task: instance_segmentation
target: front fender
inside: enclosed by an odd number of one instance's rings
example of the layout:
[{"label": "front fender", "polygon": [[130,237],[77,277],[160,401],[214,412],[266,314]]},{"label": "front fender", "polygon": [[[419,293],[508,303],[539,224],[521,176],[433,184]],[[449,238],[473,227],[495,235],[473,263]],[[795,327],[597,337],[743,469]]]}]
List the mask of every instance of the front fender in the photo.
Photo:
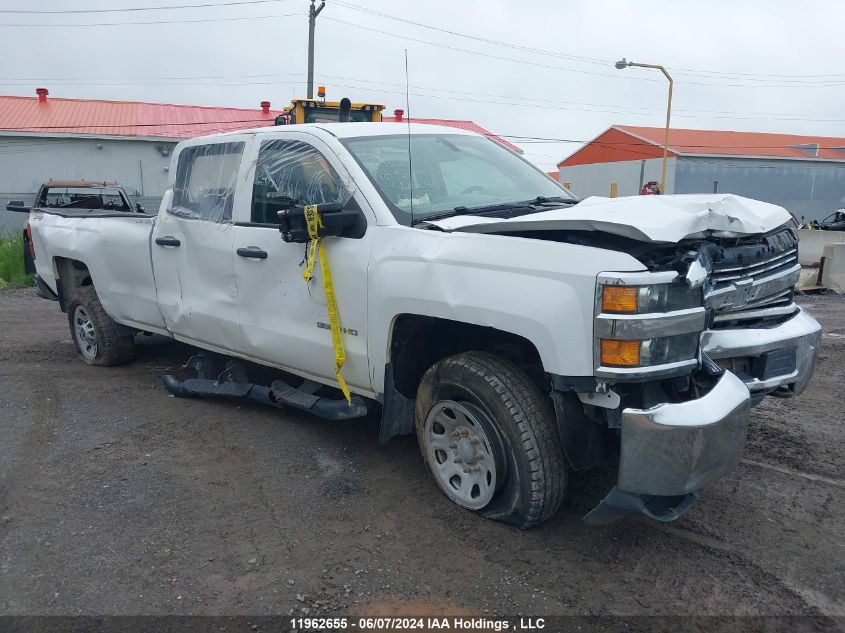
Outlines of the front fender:
[{"label": "front fender", "polygon": [[369,266],[368,319],[377,326],[370,330],[369,351],[374,391],[383,392],[385,365],[388,361],[391,325],[398,314],[410,314],[435,317],[493,328],[520,336],[530,341],[539,352],[545,371],[566,376],[588,376],[593,374],[592,349],[592,325],[596,275],[604,270],[627,271],[643,270],[643,265],[627,254],[576,245],[516,237],[465,233],[446,233],[401,227],[375,227],[379,232]]}]

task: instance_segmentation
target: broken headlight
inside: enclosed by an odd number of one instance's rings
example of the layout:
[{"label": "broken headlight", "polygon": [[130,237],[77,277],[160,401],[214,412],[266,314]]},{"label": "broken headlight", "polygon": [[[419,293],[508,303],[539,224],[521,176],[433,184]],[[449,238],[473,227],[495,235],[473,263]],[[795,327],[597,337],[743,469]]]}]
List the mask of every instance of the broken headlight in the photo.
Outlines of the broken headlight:
[{"label": "broken headlight", "polygon": [[688,371],[697,364],[700,333],[705,329],[706,319],[702,287],[690,288],[673,272],[659,273],[608,273],[599,275],[597,289],[594,333],[596,375],[635,380],[651,377],[657,374],[674,375]]},{"label": "broken headlight", "polygon": [[696,358],[699,340],[699,333],[695,332],[680,335],[639,340],[600,339],[601,366],[610,367],[648,367],[673,363]]},{"label": "broken headlight", "polygon": [[696,288],[692,289],[681,283],[666,283],[659,284],[636,286],[632,285],[602,285],[601,311],[605,313],[636,313],[640,314],[668,312],[703,306],[702,288]]}]

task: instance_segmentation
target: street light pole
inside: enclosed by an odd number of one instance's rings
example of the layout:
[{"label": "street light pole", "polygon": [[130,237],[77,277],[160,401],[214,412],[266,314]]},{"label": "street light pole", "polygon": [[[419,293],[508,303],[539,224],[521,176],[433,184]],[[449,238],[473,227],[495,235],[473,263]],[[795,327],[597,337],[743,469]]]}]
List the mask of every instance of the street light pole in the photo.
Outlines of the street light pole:
[{"label": "street light pole", "polygon": [[665,129],[664,136],[664,148],[662,166],[662,172],[660,184],[660,192],[665,194],[666,173],[667,169],[668,153],[670,130],[670,122],[673,87],[673,80],[671,76],[664,67],[660,65],[630,62],[624,58],[615,64],[616,69],[623,69],[627,67],[638,67],[656,69],[660,70],[669,82]]},{"label": "street light pole", "polygon": [[326,1],[322,1],[319,7],[315,7],[315,0],[310,0],[309,17],[308,61],[307,82],[307,99],[313,99],[314,51],[314,43],[316,18],[323,9]]}]

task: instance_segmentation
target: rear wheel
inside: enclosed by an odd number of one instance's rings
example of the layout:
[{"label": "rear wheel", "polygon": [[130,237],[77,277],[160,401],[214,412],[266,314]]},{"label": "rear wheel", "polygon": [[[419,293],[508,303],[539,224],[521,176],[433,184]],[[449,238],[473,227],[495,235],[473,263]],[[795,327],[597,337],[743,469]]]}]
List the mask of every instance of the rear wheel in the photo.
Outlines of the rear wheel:
[{"label": "rear wheel", "polygon": [[73,342],[82,360],[90,365],[111,366],[127,363],[135,357],[134,338],[132,330],[112,320],[106,313],[101,304],[93,286],[83,286],[69,306],[68,317]]},{"label": "rear wheel", "polygon": [[444,359],[428,370],[421,381],[416,400],[416,430],[423,458],[439,487],[450,499],[462,507],[521,528],[531,527],[551,517],[559,508],[565,495],[567,472],[549,401],[524,372],[510,362],[488,353],[469,352]]}]

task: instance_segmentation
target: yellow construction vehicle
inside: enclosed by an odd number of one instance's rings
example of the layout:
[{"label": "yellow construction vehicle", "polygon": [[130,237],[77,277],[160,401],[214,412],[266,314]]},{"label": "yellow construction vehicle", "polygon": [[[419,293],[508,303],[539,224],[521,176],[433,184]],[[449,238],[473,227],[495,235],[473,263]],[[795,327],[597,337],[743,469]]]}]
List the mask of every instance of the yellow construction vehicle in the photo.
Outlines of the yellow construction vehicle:
[{"label": "yellow construction vehicle", "polygon": [[321,86],[318,90],[318,99],[293,99],[289,108],[282,112],[275,120],[275,125],[286,125],[304,123],[349,121],[360,122],[382,122],[383,104],[353,103],[347,98],[330,102],[325,100],[325,88]]}]

